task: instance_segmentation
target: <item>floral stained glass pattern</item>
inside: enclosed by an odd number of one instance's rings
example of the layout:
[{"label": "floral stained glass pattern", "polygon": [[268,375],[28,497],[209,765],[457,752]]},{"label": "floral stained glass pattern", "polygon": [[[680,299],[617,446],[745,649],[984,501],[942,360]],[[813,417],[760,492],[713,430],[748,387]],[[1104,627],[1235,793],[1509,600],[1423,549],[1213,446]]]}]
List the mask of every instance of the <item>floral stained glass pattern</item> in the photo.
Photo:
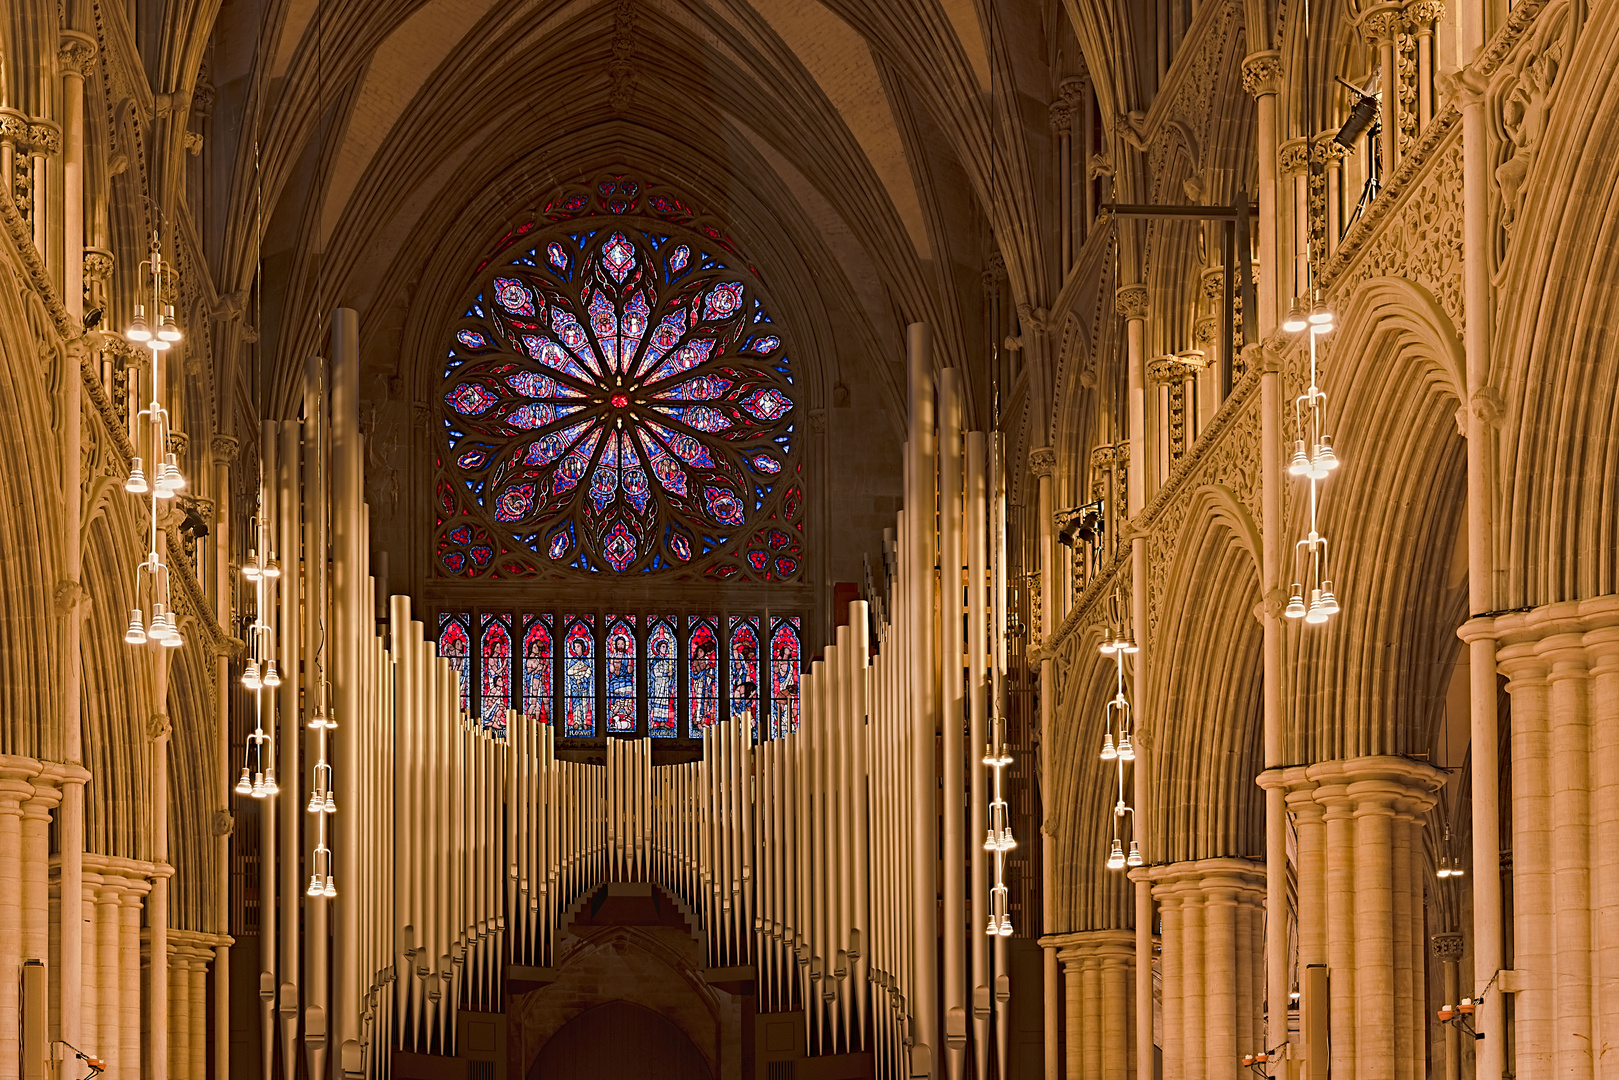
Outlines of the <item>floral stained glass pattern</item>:
[{"label": "floral stained glass pattern", "polygon": [[[648,195],[638,182],[619,177],[591,198],[604,218],[599,223],[567,211],[565,224],[524,237],[524,244],[487,273],[455,328],[439,400],[443,418],[437,571],[454,577],[543,577],[666,572],[682,578],[780,580],[798,575],[798,551],[753,559],[751,538],[770,520],[802,537],[796,394],[791,363],[752,269],[738,264],[719,232],[679,237],[693,215],[678,198]],[[647,228],[635,228],[632,212],[656,218]]]},{"label": "floral stained glass pattern", "polygon": [[649,625],[647,640],[647,695],[648,733],[654,737],[676,737],[679,733],[678,643],[674,621],[670,619],[653,619]]},{"label": "floral stained glass pattern", "polygon": [[542,724],[550,723],[552,714],[553,678],[553,655],[550,616],[529,616],[525,622],[523,645],[522,703],[524,715]]},{"label": "floral stained glass pattern", "polygon": [[729,671],[730,716],[733,721],[741,721],[746,717],[756,738],[759,734],[760,673],[759,620],[751,617],[731,616],[730,623]]},{"label": "floral stained glass pattern", "polygon": [[482,618],[482,633],[479,653],[480,701],[481,721],[484,727],[498,734],[504,734],[507,726],[507,712],[511,703],[512,639],[508,619],[498,615],[484,614]]},{"label": "floral stained glass pattern", "polygon": [[572,737],[587,737],[595,735],[596,699],[595,631],[593,616],[575,616],[568,623],[564,636],[563,678],[564,684],[565,735]]}]

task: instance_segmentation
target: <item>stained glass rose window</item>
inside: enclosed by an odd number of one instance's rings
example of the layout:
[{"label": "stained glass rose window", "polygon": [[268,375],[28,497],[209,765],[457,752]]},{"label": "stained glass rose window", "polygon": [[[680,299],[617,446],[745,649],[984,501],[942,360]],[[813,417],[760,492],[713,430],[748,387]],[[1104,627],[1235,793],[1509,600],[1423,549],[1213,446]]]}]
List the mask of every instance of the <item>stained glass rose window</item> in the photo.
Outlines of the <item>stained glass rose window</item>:
[{"label": "stained glass rose window", "polygon": [[530,237],[485,269],[480,285],[453,330],[439,399],[443,438],[438,489],[438,567],[447,575],[510,577],[667,572],[691,578],[781,580],[797,576],[802,552],[802,484],[797,456],[795,386],[786,348],[755,278],[723,243],[647,220],[618,217],[605,200],[606,212]]}]

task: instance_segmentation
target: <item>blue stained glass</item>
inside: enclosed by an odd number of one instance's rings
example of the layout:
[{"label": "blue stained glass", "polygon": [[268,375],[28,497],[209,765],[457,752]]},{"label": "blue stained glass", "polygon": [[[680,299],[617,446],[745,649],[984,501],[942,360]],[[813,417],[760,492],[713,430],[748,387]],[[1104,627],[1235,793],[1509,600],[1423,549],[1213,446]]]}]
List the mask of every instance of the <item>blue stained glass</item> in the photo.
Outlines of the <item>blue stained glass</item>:
[{"label": "blue stained glass", "polygon": [[678,644],[673,619],[655,619],[650,623],[647,641],[648,731],[654,737],[673,737],[679,734]]},{"label": "blue stained glass", "polygon": [[571,737],[589,737],[595,734],[596,701],[595,637],[593,616],[586,615],[573,618],[568,625],[564,639],[564,673],[565,734]]},{"label": "blue stained glass", "polygon": [[515,315],[535,316],[534,294],[520,281],[514,279],[497,277],[494,282],[497,300],[506,310]]},{"label": "blue stained glass", "polygon": [[566,273],[570,263],[569,257],[559,243],[553,242],[548,245],[547,252],[548,260],[552,266],[562,273]]},{"label": "blue stained glass", "polygon": [[496,395],[480,384],[469,382],[460,385],[446,395],[446,402],[457,412],[468,416],[481,414],[486,411],[500,399]]},{"label": "blue stained glass", "polygon": [[669,266],[672,273],[679,275],[685,270],[689,263],[690,257],[690,249],[683,244],[676,247],[669,256]]},{"label": "blue stained glass", "polygon": [[622,284],[628,274],[635,266],[635,250],[624,233],[614,233],[603,247],[602,252],[603,263],[616,282]]},{"label": "blue stained glass", "polygon": [[610,733],[633,733],[637,725],[637,681],[636,616],[616,617],[609,616],[607,623],[606,690],[606,727]]}]

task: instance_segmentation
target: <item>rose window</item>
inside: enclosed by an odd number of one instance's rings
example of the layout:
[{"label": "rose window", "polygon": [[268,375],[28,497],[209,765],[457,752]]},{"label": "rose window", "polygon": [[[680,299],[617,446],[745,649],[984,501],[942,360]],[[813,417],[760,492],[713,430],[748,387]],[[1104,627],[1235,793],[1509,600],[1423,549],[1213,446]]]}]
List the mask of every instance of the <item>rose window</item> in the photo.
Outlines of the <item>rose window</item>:
[{"label": "rose window", "polygon": [[609,216],[602,221],[577,221],[491,266],[453,333],[440,399],[444,436],[438,493],[439,572],[456,576],[530,577],[593,573],[669,572],[681,577],[787,579],[798,575],[802,549],[802,489],[796,452],[794,383],[784,344],[751,273],[738,270],[726,246],[666,228],[644,230]]}]

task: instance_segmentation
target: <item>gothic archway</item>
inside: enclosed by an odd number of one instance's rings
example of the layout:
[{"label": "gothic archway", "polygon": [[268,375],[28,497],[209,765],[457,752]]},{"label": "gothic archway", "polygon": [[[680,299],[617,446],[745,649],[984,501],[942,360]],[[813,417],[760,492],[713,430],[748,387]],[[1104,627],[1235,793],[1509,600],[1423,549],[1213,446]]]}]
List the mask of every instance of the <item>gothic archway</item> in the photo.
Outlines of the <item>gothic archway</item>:
[{"label": "gothic archway", "polygon": [[529,1071],[528,1080],[547,1080],[587,1076],[595,1080],[640,1080],[651,1075],[668,1080],[710,1080],[710,1073],[700,1050],[676,1023],[643,1006],[622,1000],[605,1003],[575,1016],[548,1040]]}]

